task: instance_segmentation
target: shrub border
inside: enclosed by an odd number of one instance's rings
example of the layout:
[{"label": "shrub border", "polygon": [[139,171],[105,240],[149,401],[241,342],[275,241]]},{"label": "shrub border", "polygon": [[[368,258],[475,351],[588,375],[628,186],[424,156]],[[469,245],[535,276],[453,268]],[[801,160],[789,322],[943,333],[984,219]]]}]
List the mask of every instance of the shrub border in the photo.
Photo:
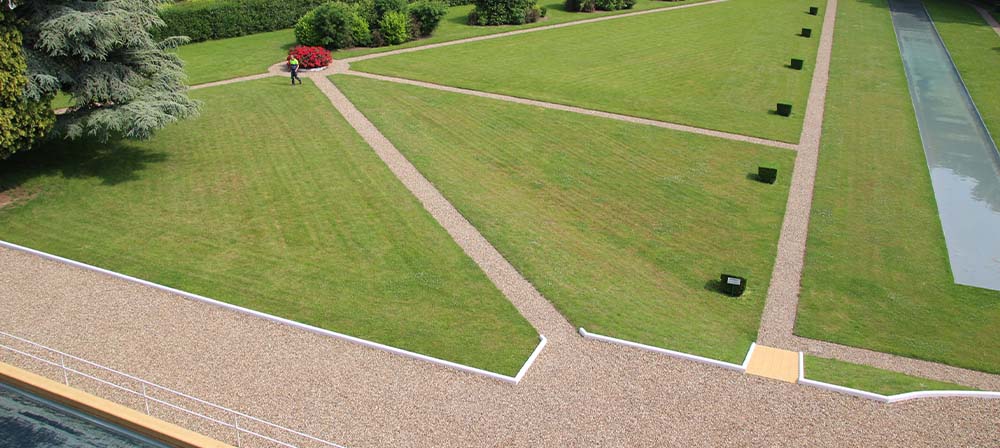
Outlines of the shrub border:
[{"label": "shrub border", "polygon": [[123,280],[149,287],[204,303],[260,318],[288,326],[394,354],[498,380],[516,385],[521,381],[547,343],[547,338],[543,335],[539,335],[540,341],[534,350],[514,377],[417,353],[313,326],[220,301],[123,274],[8,242],[0,239],[0,247],[16,250],[79,268],[100,273]]}]

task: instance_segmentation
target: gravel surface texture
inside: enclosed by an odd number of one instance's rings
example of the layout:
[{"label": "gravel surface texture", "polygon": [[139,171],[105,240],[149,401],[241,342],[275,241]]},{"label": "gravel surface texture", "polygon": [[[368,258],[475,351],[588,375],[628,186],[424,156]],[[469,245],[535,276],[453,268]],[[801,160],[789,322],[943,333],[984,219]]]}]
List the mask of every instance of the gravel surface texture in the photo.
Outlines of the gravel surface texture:
[{"label": "gravel surface texture", "polygon": [[[184,298],[10,249],[0,249],[0,286],[3,308],[1,329],[195,396],[348,446],[750,446],[997,446],[1000,442],[1000,400],[962,399],[930,399],[886,405],[806,387],[768,380],[669,357],[578,338],[565,323],[555,323],[548,333],[552,341],[520,384],[516,386],[359,346]],[[187,416],[153,410],[155,414],[234,444],[230,431],[196,424]],[[0,360],[22,366],[21,359],[4,354]],[[61,380],[50,368],[47,374]]]},{"label": "gravel surface texture", "polygon": [[782,347],[781,341],[792,334],[794,327],[807,239],[809,222],[822,128],[836,15],[837,0],[828,0],[824,20],[803,127],[798,148],[774,267],[758,334],[758,343],[769,346]]}]

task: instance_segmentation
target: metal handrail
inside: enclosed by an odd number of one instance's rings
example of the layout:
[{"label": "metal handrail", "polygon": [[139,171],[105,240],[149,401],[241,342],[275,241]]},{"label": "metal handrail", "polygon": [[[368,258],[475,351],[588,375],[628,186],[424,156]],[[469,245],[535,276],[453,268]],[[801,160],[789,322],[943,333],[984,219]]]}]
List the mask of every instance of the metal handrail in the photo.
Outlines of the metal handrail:
[{"label": "metal handrail", "polygon": [[[148,402],[152,401],[201,418],[228,428],[236,429],[237,438],[237,446],[242,446],[241,433],[251,435],[288,448],[298,448],[297,446],[253,431],[239,425],[240,417],[300,437],[331,447],[344,448],[343,446],[288,428],[198,398],[148,381],[87,360],[8,333],[0,331],[0,335],[44,350],[59,355],[59,362],[49,360],[1,343],[0,347],[9,351],[61,369],[65,384],[69,386],[69,372],[112,387],[118,390],[140,396],[145,400],[145,414],[150,415]],[[230,414],[234,419],[233,423],[222,421],[185,408],[177,404],[165,401],[149,395],[146,390],[147,386],[166,392]],[[89,374],[66,366],[66,358],[76,361],[142,384],[142,391],[136,391]]]}]

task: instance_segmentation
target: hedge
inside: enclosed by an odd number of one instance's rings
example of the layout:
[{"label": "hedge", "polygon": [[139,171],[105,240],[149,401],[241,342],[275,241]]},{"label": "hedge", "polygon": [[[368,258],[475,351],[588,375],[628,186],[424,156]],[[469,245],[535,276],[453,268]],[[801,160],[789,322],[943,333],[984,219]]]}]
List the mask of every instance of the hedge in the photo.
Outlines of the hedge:
[{"label": "hedge", "polygon": [[636,4],[636,0],[565,0],[565,10],[572,12],[593,12],[597,10],[612,11],[626,9],[631,9]]},{"label": "hedge", "polygon": [[329,0],[204,0],[196,2],[185,2],[167,6],[160,9],[160,16],[167,25],[155,31],[158,37],[177,36],[188,36],[193,41],[200,41],[233,37],[282,29],[293,27],[304,14]]},{"label": "hedge", "polygon": [[373,46],[396,45],[416,38],[430,36],[447,12],[447,5],[437,0],[420,0],[408,5],[405,0],[357,0],[353,3],[346,3],[339,1],[329,1],[306,13],[295,26],[295,36],[299,44],[309,46],[320,46],[333,50],[359,46]]},{"label": "hedge", "polygon": [[536,0],[474,0],[475,7],[468,17],[468,23],[472,25],[517,25],[536,21],[545,15],[545,9],[539,6]]},{"label": "hedge", "polygon": [[[300,18],[318,6],[332,0],[203,0],[195,2],[184,2],[168,5],[161,8],[159,14],[167,25],[155,32],[157,38],[172,36],[188,36],[193,42],[234,37],[295,27]],[[375,14],[375,3],[371,0],[349,0],[345,2],[358,4],[359,12],[370,24],[374,24],[383,14]],[[472,4],[474,0],[442,0],[448,6],[454,6]],[[395,3],[405,5],[406,1],[379,0],[379,6],[384,8]]]}]

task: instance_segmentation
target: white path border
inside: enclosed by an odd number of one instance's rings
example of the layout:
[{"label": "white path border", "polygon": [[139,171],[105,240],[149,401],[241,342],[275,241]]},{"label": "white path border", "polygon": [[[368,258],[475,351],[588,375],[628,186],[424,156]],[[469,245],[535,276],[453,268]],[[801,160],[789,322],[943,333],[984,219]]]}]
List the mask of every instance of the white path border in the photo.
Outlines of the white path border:
[{"label": "white path border", "polygon": [[184,297],[193,300],[216,306],[326,336],[406,357],[514,384],[518,384],[547,344],[547,338],[541,334],[539,343],[517,374],[513,377],[429,356],[409,351],[313,326],[209,298],[119,273],[0,240],[0,247],[17,250],[76,267],[96,272]]},{"label": "white path border", "polygon": [[662,354],[677,358],[708,364],[727,369],[741,372],[745,372],[750,356],[754,349],[756,344],[752,343],[743,364],[739,365],[719,360],[657,347],[611,337],[588,332],[581,326],[578,331],[583,338],[621,345]]},{"label": "white path border", "polygon": [[895,403],[914,399],[927,398],[946,398],[950,397],[992,399],[1000,399],[1000,392],[984,391],[950,391],[946,390],[938,391],[920,391],[898,394],[889,396],[871,392],[813,380],[805,378],[804,361],[804,354],[799,351],[799,374],[798,383],[825,390],[836,392],[885,403]]}]

